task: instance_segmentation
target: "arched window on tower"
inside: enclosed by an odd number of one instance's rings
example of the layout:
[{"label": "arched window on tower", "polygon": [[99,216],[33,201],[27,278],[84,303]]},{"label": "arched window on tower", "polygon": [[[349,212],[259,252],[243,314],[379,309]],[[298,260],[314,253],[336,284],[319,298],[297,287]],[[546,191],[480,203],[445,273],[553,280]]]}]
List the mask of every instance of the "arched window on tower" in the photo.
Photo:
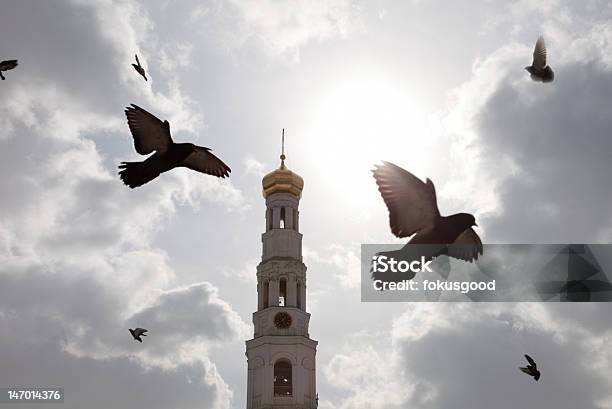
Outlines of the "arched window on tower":
[{"label": "arched window on tower", "polygon": [[298,282],[297,285],[297,308],[300,309],[302,308],[302,287],[301,282]]},{"label": "arched window on tower", "polygon": [[274,365],[274,397],[283,397],[292,396],[292,367],[290,362],[286,359],[279,359]]},{"label": "arched window on tower", "polygon": [[285,227],[286,214],[285,207],[282,207],[280,213],[280,228],[282,229],[286,228]]},{"label": "arched window on tower", "polygon": [[287,281],[285,278],[281,278],[279,284],[279,301],[278,305],[281,306],[285,306],[286,301],[287,289]]},{"label": "arched window on tower", "polygon": [[264,282],[263,291],[263,308],[268,308],[269,304],[269,282],[267,281]]}]

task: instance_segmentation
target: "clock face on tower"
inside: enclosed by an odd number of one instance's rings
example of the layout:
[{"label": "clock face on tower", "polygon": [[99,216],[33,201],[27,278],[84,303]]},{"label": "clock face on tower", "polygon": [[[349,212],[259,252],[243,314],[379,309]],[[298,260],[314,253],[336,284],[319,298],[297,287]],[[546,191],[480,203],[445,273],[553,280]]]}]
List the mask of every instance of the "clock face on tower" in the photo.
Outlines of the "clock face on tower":
[{"label": "clock face on tower", "polygon": [[288,313],[284,312],[278,312],[274,317],[274,323],[277,328],[281,329],[285,329],[290,327],[292,322],[292,318],[291,317]]}]

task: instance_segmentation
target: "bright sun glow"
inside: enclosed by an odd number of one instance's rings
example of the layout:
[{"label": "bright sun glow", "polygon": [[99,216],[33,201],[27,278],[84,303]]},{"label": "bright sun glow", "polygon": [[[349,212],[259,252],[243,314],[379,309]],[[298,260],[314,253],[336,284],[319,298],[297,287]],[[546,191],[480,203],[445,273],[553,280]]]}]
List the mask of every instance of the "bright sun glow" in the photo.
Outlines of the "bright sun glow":
[{"label": "bright sun glow", "polygon": [[[418,109],[418,98],[404,85],[395,83],[381,75],[362,75],[357,77],[346,78],[335,84],[334,88],[324,90],[318,103],[317,113],[307,132],[310,143],[310,157],[317,158],[318,169],[322,174],[331,172],[336,175],[334,189],[347,192],[346,197],[361,197],[379,201],[377,195],[362,195],[364,189],[373,190],[373,180],[370,171],[375,163],[385,160],[408,166],[412,172],[420,174],[428,169],[425,161],[430,143],[431,127],[427,114]],[[355,206],[363,208],[363,201]],[[341,185],[337,184],[338,177],[342,180]]]}]

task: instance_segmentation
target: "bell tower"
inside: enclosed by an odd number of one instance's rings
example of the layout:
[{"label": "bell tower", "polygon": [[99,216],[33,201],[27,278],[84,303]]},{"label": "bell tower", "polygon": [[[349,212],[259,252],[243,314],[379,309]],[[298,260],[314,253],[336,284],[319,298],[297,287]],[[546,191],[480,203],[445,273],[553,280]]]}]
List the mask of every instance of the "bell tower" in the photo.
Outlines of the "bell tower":
[{"label": "bell tower", "polygon": [[266,202],[265,231],[262,235],[262,259],[257,268],[257,311],[253,313],[254,337],[246,342],[246,353],[248,364],[247,395],[247,409],[315,409],[317,405],[315,362],[317,341],[310,339],[308,331],[310,314],[306,312],[306,267],[302,261],[302,235],[299,230],[299,202],[304,183],[302,177],[285,167],[284,142],[284,129],[280,167],[263,177],[263,195]]}]

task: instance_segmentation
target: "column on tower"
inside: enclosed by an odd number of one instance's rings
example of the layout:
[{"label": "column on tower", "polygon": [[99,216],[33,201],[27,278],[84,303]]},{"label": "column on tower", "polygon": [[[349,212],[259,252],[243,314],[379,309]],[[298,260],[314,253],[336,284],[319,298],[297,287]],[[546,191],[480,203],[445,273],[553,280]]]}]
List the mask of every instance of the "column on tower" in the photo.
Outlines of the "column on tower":
[{"label": "column on tower", "polygon": [[284,208],[285,210],[285,228],[288,229],[293,229],[294,231],[293,219],[294,209],[292,208]]},{"label": "column on tower", "polygon": [[280,207],[274,207],[273,209],[272,207],[273,215],[273,223],[272,228],[275,229],[279,229],[280,227],[280,221],[281,211]]},{"label": "column on tower", "polygon": [[292,276],[289,280],[288,284],[286,306],[291,307],[296,307],[297,296],[296,291],[297,293],[297,282],[296,278]]},{"label": "column on tower", "polygon": [[278,306],[279,302],[279,282],[278,278],[271,278],[269,281],[270,287],[268,303],[269,308],[270,307],[274,306]]}]

